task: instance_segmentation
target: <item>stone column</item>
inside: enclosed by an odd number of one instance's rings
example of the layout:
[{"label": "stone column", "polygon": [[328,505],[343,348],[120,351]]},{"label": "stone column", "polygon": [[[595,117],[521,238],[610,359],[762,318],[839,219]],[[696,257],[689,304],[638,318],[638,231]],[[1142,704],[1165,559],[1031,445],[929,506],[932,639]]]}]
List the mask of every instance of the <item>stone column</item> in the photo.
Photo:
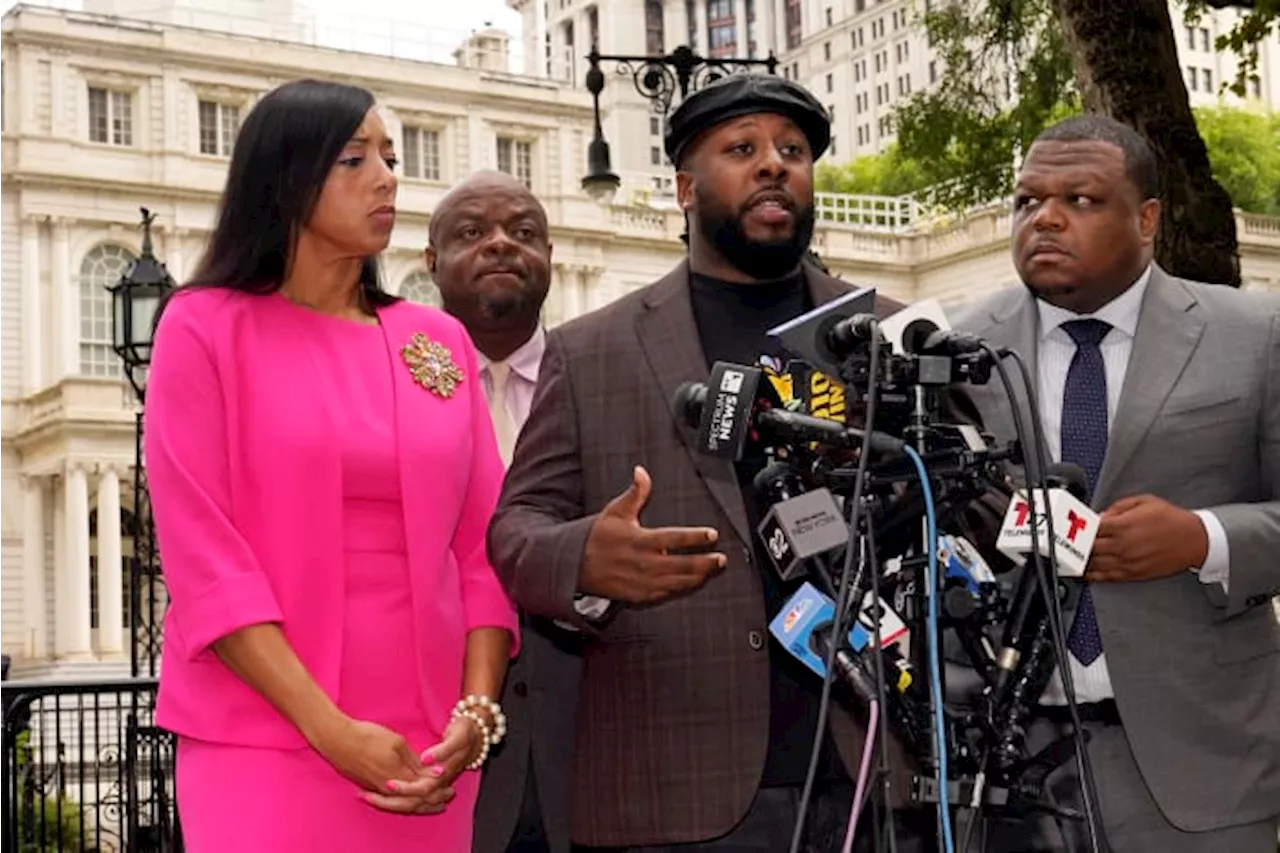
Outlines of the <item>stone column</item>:
[{"label": "stone column", "polygon": [[183,245],[185,234],[185,229],[172,229],[167,232],[164,247],[166,254],[160,258],[177,284],[183,284],[185,275],[185,257],[183,249]]},{"label": "stone column", "polygon": [[589,308],[583,283],[584,267],[578,264],[566,265],[563,280],[565,301],[564,320],[571,320],[586,313]]},{"label": "stone column", "polygon": [[594,310],[603,306],[609,302],[608,295],[603,286],[603,280],[604,268],[599,266],[584,266],[581,272],[581,285],[587,310]]},{"label": "stone column", "polygon": [[733,11],[735,23],[735,47],[734,56],[743,57],[749,57],[748,49],[749,41],[746,0],[733,0]]},{"label": "stone column", "polygon": [[24,500],[23,543],[23,593],[24,641],[27,657],[35,659],[43,658],[48,654],[45,575],[45,493],[43,480],[36,476],[23,476]]},{"label": "stone column", "polygon": [[99,469],[97,507],[98,516],[97,531],[98,546],[97,561],[98,636],[97,651],[103,656],[121,656],[124,650],[123,629],[123,616],[121,523],[119,474],[113,466],[107,465]]},{"label": "stone column", "polygon": [[23,219],[20,226],[21,234],[21,336],[23,391],[29,395],[44,386],[43,354],[44,350],[43,331],[45,324],[40,283],[39,226],[35,219],[29,217]]},{"label": "stone column", "polygon": [[92,653],[91,634],[89,540],[89,504],[86,472],[79,463],[67,462],[63,499],[63,512],[64,562],[59,567],[56,599],[58,656],[62,658],[89,659]]},{"label": "stone column", "polygon": [[78,371],[79,355],[79,330],[78,326],[79,290],[71,275],[69,224],[66,219],[54,218],[52,222],[50,289],[53,318],[53,345],[51,374],[53,383]]}]

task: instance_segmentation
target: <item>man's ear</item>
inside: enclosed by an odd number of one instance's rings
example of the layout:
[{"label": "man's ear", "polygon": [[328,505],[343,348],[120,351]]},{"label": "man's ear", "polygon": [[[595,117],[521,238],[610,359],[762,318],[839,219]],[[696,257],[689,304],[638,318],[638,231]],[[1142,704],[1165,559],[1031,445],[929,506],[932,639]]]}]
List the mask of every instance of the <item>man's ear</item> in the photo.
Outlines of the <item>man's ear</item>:
[{"label": "man's ear", "polygon": [[1160,200],[1152,198],[1144,201],[1140,209],[1140,231],[1144,244],[1149,245],[1154,242],[1158,229],[1161,216],[1162,206]]},{"label": "man's ear", "polygon": [[694,177],[688,172],[679,170],[676,174],[676,191],[678,204],[681,210],[688,212],[693,207],[694,189]]},{"label": "man's ear", "polygon": [[429,273],[434,280],[436,269],[436,265],[437,253],[434,247],[429,245],[424,251],[424,260]]}]

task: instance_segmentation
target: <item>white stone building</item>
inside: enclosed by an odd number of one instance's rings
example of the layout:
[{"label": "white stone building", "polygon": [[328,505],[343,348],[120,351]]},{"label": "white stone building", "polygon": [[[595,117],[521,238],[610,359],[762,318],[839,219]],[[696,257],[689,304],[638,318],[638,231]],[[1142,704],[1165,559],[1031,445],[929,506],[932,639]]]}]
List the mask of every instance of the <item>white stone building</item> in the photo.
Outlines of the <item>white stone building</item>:
[{"label": "white stone building", "polygon": [[[606,54],[648,55],[666,52],[683,43],[705,56],[779,57],[779,73],[802,83],[826,104],[833,117],[833,145],[826,158],[835,163],[879,151],[896,138],[891,119],[893,109],[910,95],[934,84],[944,74],[925,34],[920,16],[932,3],[920,0],[507,0],[523,16],[525,72],[582,81],[587,53],[594,42]],[[1169,0],[1178,52],[1192,106],[1217,103],[1222,83],[1236,78],[1237,56],[1213,51],[1214,38],[1228,32],[1242,13],[1237,9],[1209,10],[1196,27],[1184,25],[1182,4]],[[602,101],[615,109],[604,129],[609,140],[650,138],[650,146],[631,146],[614,160],[615,171],[635,185],[653,185],[666,190],[659,121],[647,128],[646,104],[636,96],[628,79],[612,76]],[[1274,107],[1280,104],[1280,33],[1273,32],[1261,45],[1256,79],[1249,84],[1249,97]],[[1241,100],[1229,94],[1228,103]]]},{"label": "white stone building", "polygon": [[[579,189],[591,127],[590,96],[541,74],[510,74],[502,63],[469,62],[469,68],[317,47],[302,41],[19,6],[4,16],[0,41],[0,421],[0,649],[14,658],[13,677],[119,673],[128,659],[126,584],[136,409],[110,347],[111,325],[107,290],[139,250],[139,206],[155,211],[156,252],[179,281],[193,268],[211,224],[238,121],[261,94],[288,80],[315,75],[354,82],[375,91],[399,145],[403,163],[397,227],[384,266],[389,289],[415,300],[432,301],[434,288],[421,265],[430,212],[447,187],[476,168],[502,168],[528,183],[548,209],[555,249],[552,291],[545,310],[548,325],[596,308],[666,272],[683,254],[680,213],[626,199],[604,209]],[[910,200],[822,196],[815,247],[835,272],[906,300],[934,297],[951,304],[1014,281],[1008,254],[1009,217],[1002,207],[924,229]],[[1251,287],[1280,288],[1280,220],[1239,215],[1244,274]],[[625,136],[612,136],[615,152],[648,146]]]}]

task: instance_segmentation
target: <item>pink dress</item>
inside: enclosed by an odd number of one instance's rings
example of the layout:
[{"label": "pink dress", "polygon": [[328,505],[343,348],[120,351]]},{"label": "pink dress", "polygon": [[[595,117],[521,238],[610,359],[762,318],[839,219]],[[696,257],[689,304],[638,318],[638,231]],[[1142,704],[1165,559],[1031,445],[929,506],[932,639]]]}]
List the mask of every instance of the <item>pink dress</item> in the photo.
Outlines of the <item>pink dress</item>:
[{"label": "pink dress", "polygon": [[[351,717],[379,723],[402,735],[418,753],[442,738],[427,719],[448,717],[448,707],[428,716],[423,706],[412,644],[432,640],[415,637],[396,436],[393,372],[382,327],[341,320],[292,305],[309,328],[305,346],[315,363],[316,393],[323,401],[340,434],[343,499],[342,534],[346,573],[342,652],[337,703]],[[362,802],[360,786],[344,778],[312,749],[274,749],[214,743],[185,737],[179,739],[176,794],[188,853],[319,853],[395,853],[469,853],[479,773],[464,771],[455,783],[456,797],[441,816],[402,816],[381,811]]]}]

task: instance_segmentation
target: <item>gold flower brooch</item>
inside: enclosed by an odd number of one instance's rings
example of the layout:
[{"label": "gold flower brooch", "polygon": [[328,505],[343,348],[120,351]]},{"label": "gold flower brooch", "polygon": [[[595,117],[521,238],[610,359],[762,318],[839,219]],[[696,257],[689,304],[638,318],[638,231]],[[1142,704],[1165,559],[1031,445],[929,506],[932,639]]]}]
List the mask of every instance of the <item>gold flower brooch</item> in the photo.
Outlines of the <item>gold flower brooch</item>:
[{"label": "gold flower brooch", "polygon": [[402,357],[408,367],[415,382],[424,388],[440,397],[447,399],[452,397],[457,387],[464,380],[464,374],[458,365],[453,361],[451,350],[438,342],[432,341],[423,333],[415,333],[401,351]]}]

